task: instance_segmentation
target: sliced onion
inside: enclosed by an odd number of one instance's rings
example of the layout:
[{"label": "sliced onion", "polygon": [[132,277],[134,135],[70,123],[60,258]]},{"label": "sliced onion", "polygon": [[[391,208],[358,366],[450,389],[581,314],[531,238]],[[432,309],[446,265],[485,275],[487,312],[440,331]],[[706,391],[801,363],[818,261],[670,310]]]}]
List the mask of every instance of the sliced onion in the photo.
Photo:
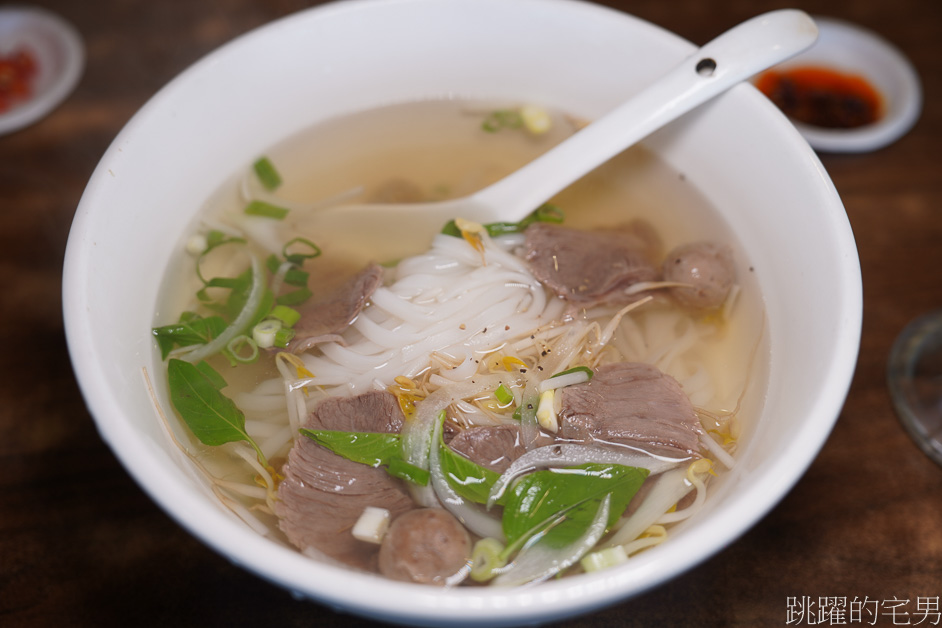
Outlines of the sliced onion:
[{"label": "sliced onion", "polygon": [[585,371],[581,370],[570,373],[554,376],[542,381],[539,386],[539,392],[541,393],[548,390],[561,388],[586,382],[590,380],[590,375]]},{"label": "sliced onion", "polygon": [[539,541],[524,548],[518,555],[510,569],[502,573],[493,582],[499,586],[513,586],[543,581],[566,569],[578,561],[597,544],[605,532],[610,510],[611,494],[607,494],[602,501],[592,522],[584,534],[571,544],[562,548],[549,548]]},{"label": "sliced onion", "polygon": [[444,508],[450,512],[471,532],[483,538],[491,537],[503,541],[504,537],[501,522],[481,509],[478,505],[465,501],[453,488],[447,481],[441,467],[440,457],[441,437],[441,422],[436,420],[434,424],[429,464],[430,482],[438,499]]},{"label": "sliced onion", "polygon": [[484,391],[494,389],[503,381],[514,381],[514,376],[509,373],[505,375],[483,375],[475,376],[469,381],[457,383],[438,389],[417,404],[415,416],[407,422],[402,431],[403,453],[406,461],[421,468],[427,469],[433,430],[439,413],[455,402],[472,396]]},{"label": "sliced onion", "polygon": [[678,465],[685,460],[661,457],[637,450],[624,450],[572,443],[548,445],[534,449],[522,455],[513,462],[494,484],[489,495],[487,507],[492,507],[503,494],[507,487],[519,476],[538,469],[553,467],[567,467],[590,463],[617,464],[630,467],[645,468],[653,475],[661,473]]},{"label": "sliced onion", "polygon": [[[520,419],[521,435],[522,441],[526,449],[531,450],[537,441],[540,434],[540,429],[536,415],[539,398],[538,382],[532,377],[528,379],[521,397],[521,408]],[[528,403],[530,407],[526,407]]]},{"label": "sliced onion", "polygon": [[252,272],[252,282],[249,294],[241,311],[233,322],[227,327],[213,340],[206,344],[200,345],[195,349],[181,357],[192,364],[221,351],[234,338],[245,330],[256,314],[263,295],[265,291],[265,278],[256,255],[250,255]]},{"label": "sliced onion", "polygon": [[641,503],[637,510],[619,524],[614,535],[605,543],[605,547],[609,547],[626,544],[634,540],[653,524],[669,509],[677,503],[693,488],[686,478],[687,468],[680,468],[665,473],[658,478],[656,483],[650,492]]}]

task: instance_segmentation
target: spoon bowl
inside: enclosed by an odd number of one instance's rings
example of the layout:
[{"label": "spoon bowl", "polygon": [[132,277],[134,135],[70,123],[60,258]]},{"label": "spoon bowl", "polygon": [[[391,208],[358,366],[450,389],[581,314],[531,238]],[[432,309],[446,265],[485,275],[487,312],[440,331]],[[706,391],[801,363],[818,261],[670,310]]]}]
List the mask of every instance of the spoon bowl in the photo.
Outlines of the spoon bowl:
[{"label": "spoon bowl", "polygon": [[430,236],[452,219],[459,218],[475,223],[519,222],[543,203],[593,169],[679,117],[754,75],[788,59],[812,46],[817,38],[818,30],[812,18],[801,10],[783,9],[756,16],[730,29],[699,49],[633,97],[520,169],[491,185],[467,197],[431,203],[334,205],[310,213],[298,222],[309,233],[331,233],[337,248],[356,253],[373,246],[357,232],[345,227],[351,224],[369,225],[373,233],[382,234],[384,246],[393,258],[415,251],[415,238]]}]

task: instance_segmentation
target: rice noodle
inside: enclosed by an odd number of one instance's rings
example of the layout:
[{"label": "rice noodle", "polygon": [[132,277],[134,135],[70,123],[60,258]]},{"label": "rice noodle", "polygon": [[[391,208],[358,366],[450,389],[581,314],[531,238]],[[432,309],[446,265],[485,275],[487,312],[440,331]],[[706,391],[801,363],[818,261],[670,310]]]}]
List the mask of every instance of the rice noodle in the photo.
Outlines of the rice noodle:
[{"label": "rice noodle", "polygon": [[[446,380],[465,381],[478,371],[472,352],[485,352],[550,321],[546,312],[549,301],[545,290],[529,272],[523,260],[491,243],[485,251],[486,260],[463,239],[437,235],[429,252],[400,262],[396,269],[394,283],[377,289],[352,326],[358,337],[345,333],[347,344],[329,343],[319,345],[319,355],[306,354],[303,358],[309,369],[318,374],[320,384],[329,387],[343,387],[343,394],[357,394],[373,388],[376,381],[385,386],[389,386],[397,375],[412,377],[430,367],[430,355],[441,352],[464,357],[462,368],[440,373]],[[559,311],[555,304],[550,313]]]}]

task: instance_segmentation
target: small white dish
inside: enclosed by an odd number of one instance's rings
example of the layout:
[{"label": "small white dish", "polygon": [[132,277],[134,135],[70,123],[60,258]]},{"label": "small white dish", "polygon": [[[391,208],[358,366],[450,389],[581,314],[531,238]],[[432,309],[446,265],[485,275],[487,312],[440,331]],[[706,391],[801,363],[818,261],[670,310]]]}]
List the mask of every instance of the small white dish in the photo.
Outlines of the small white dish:
[{"label": "small white dish", "polygon": [[875,123],[851,129],[828,129],[793,121],[796,127],[814,149],[825,152],[867,152],[881,148],[897,140],[912,128],[919,116],[922,106],[922,91],[919,77],[911,63],[895,46],[874,32],[842,20],[816,16],[814,19],[819,28],[819,39],[810,49],[775,68],[781,70],[804,66],[820,66],[843,73],[863,76],[878,92],[883,100],[883,116]]},{"label": "small white dish", "polygon": [[9,54],[16,49],[26,49],[36,59],[37,71],[32,88],[32,96],[25,102],[17,105],[0,115],[0,135],[15,131],[35,122],[49,113],[69,95],[77,83],[83,71],[85,56],[83,43],[78,31],[70,24],[51,12],[36,7],[15,6],[0,8],[0,54]]}]

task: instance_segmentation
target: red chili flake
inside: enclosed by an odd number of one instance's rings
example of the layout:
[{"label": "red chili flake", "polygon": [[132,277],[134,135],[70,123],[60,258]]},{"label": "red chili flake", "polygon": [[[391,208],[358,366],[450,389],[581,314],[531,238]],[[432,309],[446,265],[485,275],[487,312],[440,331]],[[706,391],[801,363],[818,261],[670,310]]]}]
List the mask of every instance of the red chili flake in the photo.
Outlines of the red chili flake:
[{"label": "red chili flake", "polygon": [[28,50],[21,48],[4,55],[0,55],[0,113],[3,113],[31,98],[34,79],[37,73],[37,64],[35,58]]},{"label": "red chili flake", "polygon": [[770,70],[761,75],[755,85],[789,117],[804,123],[825,128],[853,128],[870,124],[878,120],[883,115],[883,103],[879,92],[864,78],[858,75],[846,74],[824,67],[808,66],[782,71]]}]

